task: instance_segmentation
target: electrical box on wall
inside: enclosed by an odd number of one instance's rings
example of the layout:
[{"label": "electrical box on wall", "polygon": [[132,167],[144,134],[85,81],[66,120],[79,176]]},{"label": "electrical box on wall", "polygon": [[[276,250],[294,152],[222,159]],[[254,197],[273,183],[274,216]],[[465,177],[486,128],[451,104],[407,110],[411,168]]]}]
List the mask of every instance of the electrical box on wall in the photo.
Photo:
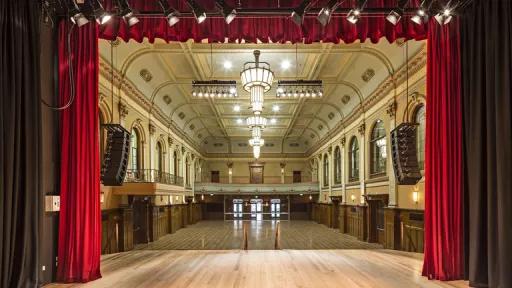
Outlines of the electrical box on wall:
[{"label": "electrical box on wall", "polygon": [[60,209],[60,196],[58,195],[46,195],[45,198],[45,211],[48,212],[58,212]]}]

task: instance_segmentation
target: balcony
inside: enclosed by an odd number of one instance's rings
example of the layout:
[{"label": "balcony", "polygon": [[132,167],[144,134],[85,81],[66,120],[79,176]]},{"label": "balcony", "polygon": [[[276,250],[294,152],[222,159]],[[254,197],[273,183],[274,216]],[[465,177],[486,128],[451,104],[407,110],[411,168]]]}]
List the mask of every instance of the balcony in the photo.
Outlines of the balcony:
[{"label": "balcony", "polygon": [[195,182],[195,193],[216,194],[245,194],[250,195],[257,194],[261,195],[294,194],[319,194],[319,189],[317,182],[289,183],[287,184],[233,184],[219,183],[199,182]]},{"label": "balcony", "polygon": [[126,173],[124,185],[113,188],[114,194],[121,195],[144,195],[148,196],[163,195],[171,195],[177,193],[192,192],[187,188],[183,187],[183,177],[164,172],[154,169],[128,169]]}]

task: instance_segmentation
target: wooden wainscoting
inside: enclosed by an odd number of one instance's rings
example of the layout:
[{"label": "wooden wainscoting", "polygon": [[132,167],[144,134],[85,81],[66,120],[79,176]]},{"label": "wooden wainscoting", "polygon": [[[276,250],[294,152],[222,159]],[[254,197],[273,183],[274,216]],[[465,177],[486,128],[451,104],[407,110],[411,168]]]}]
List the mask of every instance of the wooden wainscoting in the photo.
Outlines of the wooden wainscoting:
[{"label": "wooden wainscoting", "polygon": [[197,203],[193,203],[189,204],[189,224],[194,224],[202,220],[202,211],[201,204]]},{"label": "wooden wainscoting", "polygon": [[155,241],[169,233],[168,214],[168,206],[152,206],[152,226],[150,230],[152,232],[150,241]]},{"label": "wooden wainscoting", "polygon": [[101,254],[108,254],[128,251],[133,249],[133,212],[131,208],[114,208],[116,209],[101,210],[102,218],[102,229]]},{"label": "wooden wainscoting", "polygon": [[332,206],[331,204],[323,203],[314,203],[312,209],[312,220],[318,222],[316,223],[322,224],[328,227],[332,227],[332,220],[331,222],[332,211],[331,213]]},{"label": "wooden wainscoting", "polygon": [[400,210],[400,228],[401,250],[413,252],[423,253],[424,249],[424,211],[418,210]]},{"label": "wooden wainscoting", "polygon": [[339,231],[342,233],[348,233],[347,216],[347,211],[349,207],[345,204],[340,204],[339,207],[339,213],[338,217]]},{"label": "wooden wainscoting", "polygon": [[171,205],[169,210],[168,208],[169,217],[170,221],[168,221],[170,227],[169,228],[170,233],[175,233],[175,232],[183,227],[182,212],[181,213],[182,207],[182,205]]},{"label": "wooden wainscoting", "polygon": [[347,206],[347,229],[348,234],[356,237],[362,241],[367,241],[367,212],[366,214],[367,207],[362,205],[358,205],[356,206]]},{"label": "wooden wainscoting", "polygon": [[400,250],[400,210],[392,207],[388,207],[384,209],[384,220],[385,224],[384,235],[385,233],[384,240],[384,248],[389,249]]}]

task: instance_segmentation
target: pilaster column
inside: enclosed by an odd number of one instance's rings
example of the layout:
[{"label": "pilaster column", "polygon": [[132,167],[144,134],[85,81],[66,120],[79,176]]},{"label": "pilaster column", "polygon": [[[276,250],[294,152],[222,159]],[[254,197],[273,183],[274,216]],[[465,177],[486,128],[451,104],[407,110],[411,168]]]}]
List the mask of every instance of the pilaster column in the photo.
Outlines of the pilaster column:
[{"label": "pilaster column", "polygon": [[286,163],[282,162],[280,164],[281,171],[280,169],[281,173],[280,171],[281,175],[281,183],[284,184],[285,182],[285,169]]},{"label": "pilaster column", "polygon": [[233,166],[233,162],[229,161],[227,164],[228,170],[228,183],[231,184],[232,182],[232,176],[233,172],[232,170]]},{"label": "pilaster column", "polygon": [[[389,186],[388,184],[389,190],[389,201],[388,206],[397,206],[398,200],[398,191],[396,183],[396,180],[393,167],[391,149],[391,144],[390,146],[391,141],[390,136],[391,134],[387,132],[387,142],[388,144],[386,148],[387,150],[386,168],[389,181]],[[390,118],[390,132],[396,127],[396,117],[395,119],[397,105],[394,101],[389,104],[386,111]]]},{"label": "pilaster column", "polygon": [[342,204],[346,204],[346,197],[347,199],[346,190],[346,185],[345,181],[346,177],[345,172],[346,171],[345,166],[346,165],[345,160],[345,148],[346,138],[344,135],[341,139],[340,143],[341,149],[340,147],[341,159],[341,175],[342,195]]},{"label": "pilaster column", "polygon": [[360,189],[361,199],[359,199],[360,203],[360,204],[364,204],[364,200],[362,196],[366,195],[365,182],[366,157],[366,150],[365,129],[366,131],[365,123],[363,123],[358,127],[358,131],[360,134],[360,152],[359,150],[360,156],[359,173]]},{"label": "pilaster column", "polygon": [[332,188],[334,181],[334,169],[333,152],[333,148],[331,145],[328,149],[328,202],[331,202],[331,200],[330,196],[332,196]]},{"label": "pilaster column", "polygon": [[155,137],[156,128],[154,124],[150,123],[148,125],[149,136],[150,134],[149,141],[149,150],[148,148],[149,156],[149,169],[155,169],[158,167],[154,167],[155,163],[153,152],[154,151],[156,150],[155,144],[156,142],[155,141],[156,135]]}]

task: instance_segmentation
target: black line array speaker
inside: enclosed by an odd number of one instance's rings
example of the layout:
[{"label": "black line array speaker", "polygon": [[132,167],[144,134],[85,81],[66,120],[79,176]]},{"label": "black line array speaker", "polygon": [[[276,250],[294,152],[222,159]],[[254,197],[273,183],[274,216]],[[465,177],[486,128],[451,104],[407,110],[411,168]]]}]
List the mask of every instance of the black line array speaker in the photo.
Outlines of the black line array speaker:
[{"label": "black line array speaker", "polygon": [[396,178],[398,184],[405,185],[412,185],[417,184],[422,177],[418,164],[416,144],[416,134],[417,124],[413,123],[402,123],[393,130],[391,132],[391,143],[393,166]]},{"label": "black line array speaker", "polygon": [[101,180],[104,185],[111,186],[120,186],[123,184],[126,173],[128,162],[130,142],[130,138],[131,134],[119,124],[104,124],[103,126],[107,131],[107,141],[105,149],[105,153],[101,171]]}]

